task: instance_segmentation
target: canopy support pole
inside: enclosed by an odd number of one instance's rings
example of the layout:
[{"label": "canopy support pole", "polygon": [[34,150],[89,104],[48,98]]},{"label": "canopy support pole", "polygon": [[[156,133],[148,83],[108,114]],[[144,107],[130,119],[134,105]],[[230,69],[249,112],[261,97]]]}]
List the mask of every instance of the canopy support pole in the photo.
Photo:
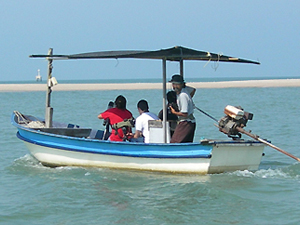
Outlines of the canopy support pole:
[{"label": "canopy support pole", "polygon": [[[52,71],[53,67],[52,65],[53,59],[51,58],[47,58],[48,60],[48,68],[47,85],[46,102],[45,122],[46,129],[52,127],[53,109],[50,105],[51,99],[51,95],[52,89],[51,91],[52,84],[51,80],[52,76]],[[48,55],[53,55],[53,50],[51,47],[48,52]]]},{"label": "canopy support pole", "polygon": [[164,58],[162,62],[163,70],[163,122],[162,120],[163,124],[163,135],[164,135],[163,137],[164,143],[167,143],[167,126],[166,128],[167,122],[167,113],[166,96],[166,59]]},{"label": "canopy support pole", "polygon": [[180,62],[180,74],[183,78],[184,72],[183,63],[183,59],[181,59]]}]

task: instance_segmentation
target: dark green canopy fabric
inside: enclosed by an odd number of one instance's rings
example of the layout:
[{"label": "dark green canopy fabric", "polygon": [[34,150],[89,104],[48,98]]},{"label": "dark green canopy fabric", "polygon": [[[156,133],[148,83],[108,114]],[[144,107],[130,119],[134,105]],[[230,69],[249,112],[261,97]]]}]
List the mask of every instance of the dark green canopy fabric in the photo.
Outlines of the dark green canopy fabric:
[{"label": "dark green canopy fabric", "polygon": [[129,51],[126,50],[122,51],[105,51],[86,53],[67,55],[32,55],[29,57],[36,58],[46,58],[48,57],[54,59],[104,59],[113,58],[117,59],[122,58],[151,59],[163,59],[171,61],[194,60],[212,61],[229,62],[245,63],[260,64],[259,62],[228,56],[208,52],[204,51],[200,51],[192,49],[179,46],[175,46],[175,47],[153,51],[137,51],[133,50]]}]

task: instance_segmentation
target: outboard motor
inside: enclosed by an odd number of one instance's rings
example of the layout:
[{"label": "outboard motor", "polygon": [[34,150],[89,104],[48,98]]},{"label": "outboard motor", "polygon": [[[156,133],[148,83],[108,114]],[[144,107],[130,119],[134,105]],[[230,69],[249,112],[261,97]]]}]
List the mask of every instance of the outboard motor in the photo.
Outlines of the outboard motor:
[{"label": "outboard motor", "polygon": [[245,112],[242,107],[238,106],[238,107],[227,105],[224,110],[224,112],[226,116],[220,119],[219,122],[219,130],[224,133],[228,135],[228,137],[230,137],[234,139],[241,138],[241,133],[236,129],[237,127],[241,128],[245,127],[248,121],[248,120],[252,120],[253,116],[253,114],[248,112]]},{"label": "outboard motor", "polygon": [[242,133],[260,142],[265,144],[290,157],[300,162],[300,158],[297,157],[283,150],[272,144],[268,141],[259,137],[259,136],[251,133],[251,131],[248,132],[243,129],[246,125],[248,121],[253,119],[253,114],[251,113],[245,112],[240,106],[236,107],[228,105],[224,108],[224,112],[226,116],[220,119],[219,122],[218,126],[220,131],[226,134],[233,139],[240,139],[241,137],[241,133]]}]

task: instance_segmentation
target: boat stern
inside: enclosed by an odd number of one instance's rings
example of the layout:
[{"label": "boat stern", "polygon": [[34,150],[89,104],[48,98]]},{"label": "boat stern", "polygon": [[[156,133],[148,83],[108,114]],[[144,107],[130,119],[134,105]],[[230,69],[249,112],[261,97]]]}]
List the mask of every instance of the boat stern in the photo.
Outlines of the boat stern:
[{"label": "boat stern", "polygon": [[264,144],[254,141],[230,141],[226,142],[215,142],[212,152],[211,162],[207,173],[217,173],[234,171],[239,170],[251,170],[249,171],[257,170],[260,164],[262,156],[263,156]]}]

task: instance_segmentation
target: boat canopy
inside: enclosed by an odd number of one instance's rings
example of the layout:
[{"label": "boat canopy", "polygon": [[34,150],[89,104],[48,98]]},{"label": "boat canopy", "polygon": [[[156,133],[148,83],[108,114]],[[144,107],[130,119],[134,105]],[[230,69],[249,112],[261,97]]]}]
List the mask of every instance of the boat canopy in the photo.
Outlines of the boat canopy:
[{"label": "boat canopy", "polygon": [[180,75],[183,76],[183,60],[200,60],[205,61],[228,62],[243,63],[260,64],[259,62],[250,60],[242,59],[236,57],[226,56],[222,54],[211,53],[206,51],[200,51],[180,46],[176,46],[174,47],[165,49],[150,51],[125,50],[121,51],[105,51],[85,53],[78,54],[64,55],[53,55],[53,48],[50,48],[47,55],[30,55],[31,58],[47,58],[48,62],[48,77],[47,82],[48,86],[46,100],[46,116],[45,114],[46,127],[51,127],[52,121],[53,108],[50,107],[50,99],[52,83],[52,61],[62,59],[60,60],[69,59],[119,59],[123,58],[140,59],[158,59],[162,60],[162,65],[163,79],[162,83],[163,89],[163,116],[164,138],[164,142],[167,143],[167,135],[166,130],[167,124],[166,120],[167,120],[166,92],[166,61],[175,61],[180,63]]},{"label": "boat canopy", "polygon": [[250,60],[243,59],[235,57],[227,56],[220,54],[212,53],[205,51],[200,51],[180,46],[175,46],[175,47],[164,49],[152,51],[125,50],[117,51],[105,51],[85,53],[78,54],[64,55],[30,55],[30,57],[35,58],[41,58],[62,59],[105,59],[112,58],[116,59],[125,58],[148,59],[161,59],[171,61],[177,61],[179,62],[185,60],[194,60],[211,61],[230,62],[245,63],[260,64],[259,62]]}]

